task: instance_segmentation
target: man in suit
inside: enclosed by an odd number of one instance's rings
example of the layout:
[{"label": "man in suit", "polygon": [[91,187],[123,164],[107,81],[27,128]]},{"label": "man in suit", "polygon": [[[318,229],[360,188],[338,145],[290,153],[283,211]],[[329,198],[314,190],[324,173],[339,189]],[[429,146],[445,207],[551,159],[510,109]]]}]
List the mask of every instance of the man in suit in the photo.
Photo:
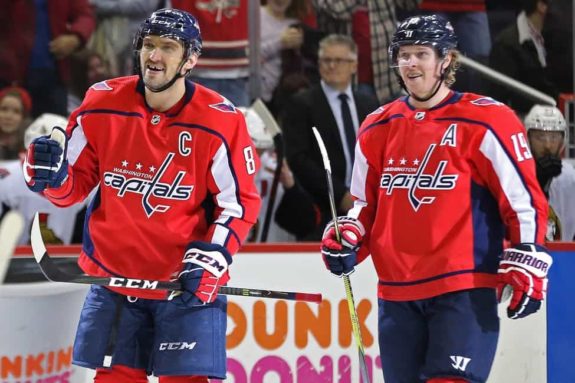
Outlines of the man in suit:
[{"label": "man in suit", "polygon": [[[352,39],[344,35],[332,34],[321,40],[318,53],[319,68],[321,82],[297,93],[289,100],[284,109],[282,124],[288,162],[295,176],[312,196],[321,210],[323,223],[331,219],[325,173],[320,152],[312,132],[312,127],[316,127],[324,140],[331,163],[335,202],[339,214],[345,214],[352,206],[352,200],[349,191],[357,129],[365,117],[378,107],[378,100],[373,96],[359,93],[352,90],[352,79],[357,70],[357,46]],[[319,240],[322,236],[319,231],[299,240]]]},{"label": "man in suit", "polygon": [[[521,0],[521,11],[514,22],[501,32],[495,39],[490,56],[490,64],[491,68],[509,76],[546,94],[556,99],[560,96],[557,86],[551,79],[547,66],[546,47],[542,34],[546,15],[549,8],[550,0]],[[492,83],[489,95],[497,100],[506,104],[515,110],[519,115],[525,116],[536,102],[523,95],[515,92],[499,84]]]}]

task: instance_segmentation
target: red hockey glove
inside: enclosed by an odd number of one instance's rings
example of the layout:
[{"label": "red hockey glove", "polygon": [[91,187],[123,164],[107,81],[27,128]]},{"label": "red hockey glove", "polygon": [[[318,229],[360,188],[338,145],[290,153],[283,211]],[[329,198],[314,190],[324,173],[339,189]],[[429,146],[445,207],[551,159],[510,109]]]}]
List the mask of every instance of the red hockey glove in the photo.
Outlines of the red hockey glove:
[{"label": "red hockey glove", "polygon": [[[220,245],[197,241],[189,243],[182,261],[184,267],[177,277],[182,284],[183,292],[179,297],[185,304],[192,303],[191,305],[211,303],[216,299],[219,287],[225,285],[229,280],[228,267],[232,262],[232,257],[226,249]],[[201,302],[189,302],[194,298],[199,299]]]},{"label": "red hockey glove", "polygon": [[29,189],[35,192],[42,192],[48,187],[55,188],[60,187],[64,182],[68,175],[68,162],[66,157],[67,147],[67,138],[64,130],[58,127],[54,127],[51,136],[40,136],[33,140],[28,148],[23,167],[24,178]]},{"label": "red hockey glove", "polygon": [[366,231],[360,221],[354,218],[344,216],[337,218],[338,226],[341,237],[341,244],[336,237],[336,233],[333,221],[327,224],[322,237],[321,251],[326,267],[336,276],[348,275],[352,273],[357,262],[357,251],[360,246]]},{"label": "red hockey glove", "polygon": [[542,301],[545,297],[547,288],[547,273],[552,264],[552,259],[544,247],[536,244],[528,243],[523,243],[513,248],[505,249],[501,259],[498,271],[497,297],[501,301],[506,286],[510,286],[513,291],[510,304],[507,309],[507,314],[509,318],[514,319],[522,318],[539,310]]}]

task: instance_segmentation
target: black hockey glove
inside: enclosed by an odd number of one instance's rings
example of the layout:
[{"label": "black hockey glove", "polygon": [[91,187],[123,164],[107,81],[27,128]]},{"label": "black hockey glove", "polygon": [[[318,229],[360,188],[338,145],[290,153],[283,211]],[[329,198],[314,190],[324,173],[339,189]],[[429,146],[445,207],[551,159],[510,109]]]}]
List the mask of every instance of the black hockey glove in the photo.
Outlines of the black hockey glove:
[{"label": "black hockey glove", "polygon": [[542,189],[546,190],[548,183],[552,178],[557,176],[561,173],[562,167],[562,163],[560,158],[556,156],[550,155],[545,156],[541,157],[536,160],[536,172],[537,178]]}]

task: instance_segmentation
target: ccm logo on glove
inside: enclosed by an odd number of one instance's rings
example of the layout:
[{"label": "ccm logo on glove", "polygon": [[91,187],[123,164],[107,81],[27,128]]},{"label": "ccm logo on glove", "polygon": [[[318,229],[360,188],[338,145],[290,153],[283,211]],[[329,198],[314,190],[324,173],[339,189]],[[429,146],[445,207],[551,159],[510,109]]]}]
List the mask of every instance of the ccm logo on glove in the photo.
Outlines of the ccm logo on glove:
[{"label": "ccm logo on glove", "polygon": [[228,263],[222,253],[218,251],[202,251],[196,248],[190,249],[186,252],[182,261],[184,263],[188,263],[195,264],[203,268],[211,273],[217,277],[221,277],[226,271],[228,267]]}]

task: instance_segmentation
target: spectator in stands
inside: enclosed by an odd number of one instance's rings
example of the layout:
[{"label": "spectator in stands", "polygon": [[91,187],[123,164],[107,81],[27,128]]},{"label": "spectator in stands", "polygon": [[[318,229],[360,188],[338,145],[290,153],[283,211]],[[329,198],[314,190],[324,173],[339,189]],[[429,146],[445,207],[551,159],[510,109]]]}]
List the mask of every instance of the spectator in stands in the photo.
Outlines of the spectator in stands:
[{"label": "spectator in stands", "polygon": [[516,18],[521,0],[507,0],[503,1],[499,0],[485,0],[490,30],[490,35],[492,38],[499,35],[499,33],[507,27]]},{"label": "spectator in stands", "polygon": [[225,97],[236,106],[249,106],[250,103],[248,89],[249,62],[248,55],[248,1],[228,1],[206,2],[183,0],[171,0],[172,7],[186,11],[195,16],[201,28],[203,42],[201,55],[191,77],[192,81],[196,82],[216,91]]},{"label": "spectator in stands", "polygon": [[32,106],[31,98],[27,91],[19,87],[8,87],[0,90],[0,160],[16,159],[23,146],[24,130],[27,123],[29,123],[28,119]]},{"label": "spectator in stands", "polygon": [[85,49],[71,56],[72,67],[71,68],[71,80],[68,95],[68,114],[71,114],[81,103],[87,90],[92,85],[112,77],[107,61],[98,53],[89,49]]},{"label": "spectator in stands", "polygon": [[[283,160],[277,188],[272,198],[274,177],[277,166],[277,159],[274,147],[273,133],[258,114],[254,108],[240,108],[245,116],[248,130],[260,158],[261,166],[256,178],[256,182],[262,201],[258,222],[253,227],[248,240],[252,242],[264,242],[263,231],[267,231],[265,235],[265,242],[290,242],[304,237],[313,231],[319,223],[320,214],[311,197],[297,182],[285,159]],[[270,219],[265,230],[266,218],[269,213]],[[273,207],[269,205],[273,199]],[[268,213],[269,208],[273,210]]]},{"label": "spectator in stands", "polygon": [[[297,93],[290,99],[283,112],[282,125],[288,162],[295,176],[301,183],[304,189],[311,194],[322,213],[322,219],[324,224],[331,218],[327,188],[321,156],[311,128],[316,126],[324,140],[331,162],[335,200],[338,210],[342,214],[353,206],[349,190],[357,129],[365,117],[379,106],[377,99],[373,95],[352,91],[352,79],[357,70],[357,46],[351,38],[344,35],[332,34],[321,40],[318,53],[321,82]],[[322,224],[317,231],[303,239],[310,240],[320,240]]]},{"label": "spectator in stands", "polygon": [[[490,28],[487,15],[485,0],[422,0],[417,12],[398,12],[399,18],[403,19],[407,16],[419,14],[438,14],[450,21],[458,37],[458,50],[468,57],[482,64],[487,65],[491,48],[491,43]],[[484,82],[482,78],[478,73],[463,67],[458,73],[457,82],[454,84],[453,89],[465,92],[483,93],[488,90],[483,87]]]},{"label": "spectator in stands", "polygon": [[549,9],[547,13],[543,30],[543,35],[545,39],[545,46],[547,49],[547,67],[550,78],[557,87],[561,93],[574,93],[573,68],[573,0],[554,0],[549,3]]},{"label": "spectator in stands", "polygon": [[399,4],[405,11],[415,9],[422,0],[312,0],[316,12],[318,28],[327,33],[334,33],[352,36],[358,47],[358,69],[356,79],[358,91],[367,94],[376,95],[381,105],[395,98],[401,92],[401,88],[397,81],[390,64],[387,49],[397,25],[396,8]]},{"label": "spectator in stands", "polygon": [[33,1],[15,0],[13,1],[3,1],[0,16],[0,60],[2,67],[0,74],[0,85],[8,85],[15,84],[25,87],[30,94],[33,102],[32,116],[36,117],[45,112],[67,115],[67,93],[66,88],[69,78],[69,56],[85,45],[95,27],[95,21],[88,0],[61,0],[57,1],[39,0]]},{"label": "spectator in stands", "polygon": [[[558,95],[557,86],[551,82],[547,69],[546,49],[541,32],[543,28],[549,0],[522,0],[522,10],[515,22],[510,25],[497,36],[493,45],[490,57],[490,64],[492,68],[540,91],[556,99]],[[525,96],[498,84],[493,84],[489,93],[497,100],[505,103],[521,115],[526,115],[535,102]]]},{"label": "spectator in stands", "polygon": [[564,241],[575,241],[575,201],[572,194],[575,189],[575,170],[571,164],[561,158],[561,154],[565,147],[567,131],[566,122],[560,110],[552,106],[540,105],[534,105],[526,116],[524,123],[527,130],[531,152],[535,160],[538,181],[549,202],[549,214],[546,240],[551,241],[555,240]]},{"label": "spectator in stands", "polygon": [[304,3],[303,0],[268,0],[267,3],[260,8],[260,19],[261,41],[260,53],[261,59],[261,98],[273,111],[272,102],[273,94],[279,83],[280,78],[282,74],[282,51],[287,50],[298,51],[303,44],[303,29],[298,25],[300,20],[296,17],[303,12]]},{"label": "spectator in stands", "polygon": [[163,0],[89,0],[90,4],[93,8],[97,19],[97,27],[88,45],[89,48],[99,53],[109,64],[112,77],[129,75],[133,74],[133,49],[132,44],[133,38],[139,28],[141,21],[154,11],[158,10]]}]

